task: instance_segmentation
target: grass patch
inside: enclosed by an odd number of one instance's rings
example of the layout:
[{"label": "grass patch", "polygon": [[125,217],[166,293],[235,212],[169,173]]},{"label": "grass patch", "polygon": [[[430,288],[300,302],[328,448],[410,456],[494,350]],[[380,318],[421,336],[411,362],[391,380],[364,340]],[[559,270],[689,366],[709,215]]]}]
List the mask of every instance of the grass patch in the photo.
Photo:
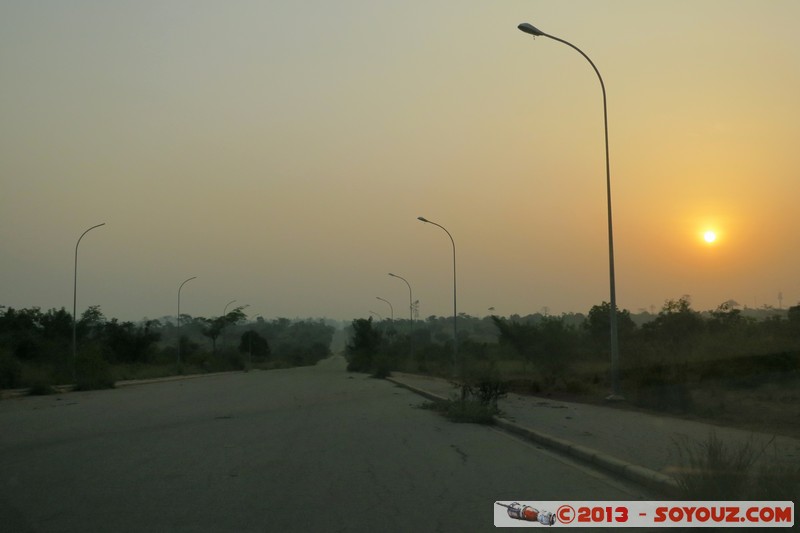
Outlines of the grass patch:
[{"label": "grass patch", "polygon": [[727,447],[713,431],[706,441],[693,445],[687,442],[675,441],[683,466],[675,478],[682,496],[689,500],[737,500],[748,482],[748,474],[756,459],[756,452],[751,441],[734,449]]},{"label": "grass patch", "polygon": [[724,501],[747,500],[789,500],[796,501],[800,493],[800,466],[790,466],[782,463],[773,444],[773,454],[769,456],[764,455],[771,442],[759,449],[751,441],[735,446],[727,446],[713,431],[704,442],[691,444],[684,440],[675,443],[683,463],[682,467],[674,477],[678,485],[681,498],[688,500],[711,500]]},{"label": "grass patch", "polygon": [[53,369],[47,366],[25,366],[22,370],[20,382],[20,386],[28,388],[28,394],[33,395],[47,395],[55,393],[54,387],[57,383],[54,377],[54,373]]}]

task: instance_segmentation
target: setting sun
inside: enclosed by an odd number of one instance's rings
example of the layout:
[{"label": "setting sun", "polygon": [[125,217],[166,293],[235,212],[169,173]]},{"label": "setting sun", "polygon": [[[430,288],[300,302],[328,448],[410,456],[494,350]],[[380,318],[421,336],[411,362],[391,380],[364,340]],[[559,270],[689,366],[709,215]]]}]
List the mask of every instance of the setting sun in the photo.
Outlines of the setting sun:
[{"label": "setting sun", "polygon": [[705,242],[710,244],[714,242],[716,240],[717,236],[715,232],[710,230],[704,233],[703,238]]}]

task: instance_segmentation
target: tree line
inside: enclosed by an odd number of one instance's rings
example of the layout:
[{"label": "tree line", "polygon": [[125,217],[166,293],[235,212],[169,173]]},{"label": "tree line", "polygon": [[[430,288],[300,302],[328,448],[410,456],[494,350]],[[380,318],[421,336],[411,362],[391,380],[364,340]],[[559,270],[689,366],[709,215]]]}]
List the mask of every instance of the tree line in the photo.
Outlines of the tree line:
[{"label": "tree line", "polygon": [[[63,308],[44,311],[38,308],[17,309],[0,306],[0,388],[30,387],[45,390],[56,384],[76,383],[79,387],[90,388],[113,385],[115,380],[140,378],[190,372],[203,372],[245,369],[250,367],[269,368],[309,365],[330,355],[330,346],[335,328],[321,320],[293,320],[282,318],[268,321],[260,317],[250,322],[240,307],[222,316],[208,318],[185,315],[135,323],[105,318],[99,306],[88,307],[74,324],[70,313]],[[72,351],[73,325],[75,329],[77,353],[74,358]]]},{"label": "tree line", "polygon": [[[522,381],[532,390],[581,390],[608,385],[610,352],[610,303],[604,302],[592,307],[586,315],[573,313],[556,316],[538,314],[508,317],[490,316],[479,318],[459,315],[457,362],[453,346],[452,318],[433,317],[411,324],[408,320],[382,321],[360,318],[352,321],[346,353],[350,370],[386,375],[393,370],[428,373],[467,381],[492,377],[509,382]],[[693,309],[688,295],[666,301],[658,313],[634,316],[627,310],[617,310],[622,380],[627,390],[652,390],[654,396],[663,395],[670,386],[685,383],[700,376],[709,379],[747,380],[796,378],[800,372],[800,304],[785,310],[765,309],[755,313],[730,301],[722,304],[712,311],[700,312]]]}]

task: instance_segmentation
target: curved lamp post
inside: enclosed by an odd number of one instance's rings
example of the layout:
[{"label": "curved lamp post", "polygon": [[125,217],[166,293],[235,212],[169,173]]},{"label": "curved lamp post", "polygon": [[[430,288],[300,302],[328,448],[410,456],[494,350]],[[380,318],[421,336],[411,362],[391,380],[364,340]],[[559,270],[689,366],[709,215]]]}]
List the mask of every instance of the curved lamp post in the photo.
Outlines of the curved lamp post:
[{"label": "curved lamp post", "polygon": [[393,307],[391,303],[387,300],[383,298],[379,297],[376,297],[376,299],[380,300],[388,304],[390,308],[391,317],[391,321],[395,320],[394,319]]},{"label": "curved lamp post", "polygon": [[411,287],[408,281],[404,278],[398,275],[392,273],[388,273],[389,276],[394,277],[400,279],[405,282],[408,287],[409,291],[409,299],[410,319],[411,323],[413,324],[413,300]]},{"label": "curved lamp post", "polygon": [[518,24],[518,29],[533,36],[543,36],[562,43],[572,48],[581,54],[589,63],[596,73],[601,85],[603,100],[605,147],[607,205],[610,291],[610,336],[612,393],[607,399],[613,400],[621,399],[619,377],[619,355],[615,285],[614,251],[613,242],[610,171],[608,137],[607,101],[604,83],[599,71],[590,58],[581,50],[570,42],[548,34],[527,23]]},{"label": "curved lamp post", "polygon": [[181,323],[180,304],[180,300],[181,290],[184,285],[190,281],[196,279],[196,276],[184,280],[180,285],[178,290],[177,303],[177,316],[178,338],[177,362],[180,367],[181,361]]},{"label": "curved lamp post", "polygon": [[409,291],[409,300],[410,322],[409,331],[410,353],[412,360],[414,352],[413,345],[413,301],[412,292],[410,284],[406,279],[402,277],[392,273],[388,273],[389,276],[394,277],[400,279],[405,282],[408,287]]},{"label": "curved lamp post", "polygon": [[[227,303],[224,308],[223,314],[221,318],[222,321],[223,319],[223,325],[224,323],[225,318],[227,315],[227,308],[238,300],[234,299]],[[237,309],[241,311],[242,310],[250,306],[247,303],[246,305],[238,307]],[[225,337],[226,336],[222,336],[223,341]]]},{"label": "curved lamp post", "polygon": [[456,273],[456,250],[454,241],[449,231],[441,225],[435,222],[426,219],[420,215],[417,219],[425,223],[428,223],[436,226],[442,229],[447,234],[451,241],[453,252],[453,321],[454,349],[453,360],[454,370],[458,362],[458,348],[457,325],[457,296]]},{"label": "curved lamp post", "polygon": [[74,378],[77,379],[77,369],[76,365],[77,361],[77,339],[76,330],[77,322],[76,311],[77,289],[77,276],[78,254],[78,247],[84,235],[86,235],[91,230],[105,225],[105,222],[91,227],[84,231],[79,238],[76,244],[75,250],[74,267],[74,279],[73,302],[73,333],[72,337],[73,359],[73,370]]}]

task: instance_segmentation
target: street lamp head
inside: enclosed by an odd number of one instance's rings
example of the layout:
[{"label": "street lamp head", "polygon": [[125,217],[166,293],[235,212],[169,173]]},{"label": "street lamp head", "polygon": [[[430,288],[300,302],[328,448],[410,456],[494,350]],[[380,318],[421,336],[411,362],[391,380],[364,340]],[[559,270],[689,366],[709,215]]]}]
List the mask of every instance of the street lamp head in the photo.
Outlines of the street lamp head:
[{"label": "street lamp head", "polygon": [[417,219],[423,222],[430,222],[427,219],[421,216],[420,216],[418,217],[417,218]]},{"label": "street lamp head", "polygon": [[539,36],[546,35],[542,31],[532,25],[528,23],[522,23],[518,25],[518,29],[526,33],[530,34],[534,36]]},{"label": "street lamp head", "polygon": [[389,276],[396,277],[396,275],[390,272],[391,273],[388,273]]}]

